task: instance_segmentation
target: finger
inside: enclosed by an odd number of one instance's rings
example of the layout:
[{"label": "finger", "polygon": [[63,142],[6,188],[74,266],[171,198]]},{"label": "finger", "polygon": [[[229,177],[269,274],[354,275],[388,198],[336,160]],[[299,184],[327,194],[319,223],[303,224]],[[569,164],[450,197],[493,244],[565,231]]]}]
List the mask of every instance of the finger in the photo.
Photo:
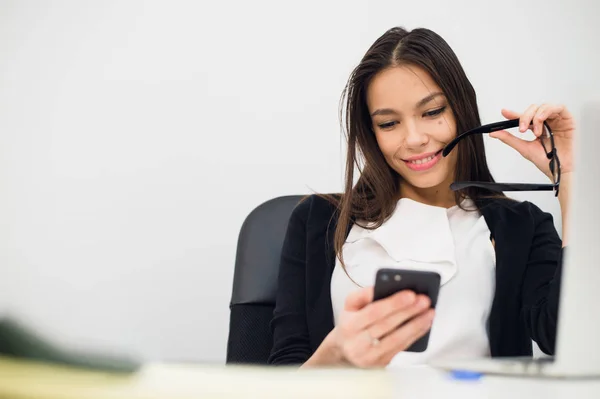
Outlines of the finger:
[{"label": "finger", "polygon": [[345,300],[345,304],[344,309],[347,311],[357,311],[363,308],[369,304],[373,301],[373,287],[367,287],[350,293]]},{"label": "finger", "polygon": [[573,116],[570,112],[565,105],[564,105],[558,104],[560,105],[554,105],[552,109],[548,111],[552,114],[546,119],[548,120],[561,119],[571,119],[574,117]]},{"label": "finger", "polygon": [[517,112],[510,110],[506,109],[502,109],[501,112],[502,116],[507,119],[515,119],[520,118],[521,114]]},{"label": "finger", "polygon": [[533,127],[534,127],[533,131],[536,137],[540,137],[543,131],[543,124],[550,115],[550,110],[555,108],[551,105],[547,104],[543,104],[537,109],[533,119]]},{"label": "finger", "polygon": [[413,291],[405,290],[380,300],[374,301],[359,312],[354,320],[353,327],[357,330],[363,330],[375,323],[382,320],[399,311],[409,307],[416,301],[416,295]]},{"label": "finger", "polygon": [[548,104],[544,104],[538,110],[534,118],[534,126],[538,124],[537,132],[534,130],[538,138],[543,133],[543,122],[546,121],[551,122],[555,120],[566,119],[572,118],[572,116],[569,112],[564,105]]},{"label": "finger", "polygon": [[418,339],[427,333],[431,328],[434,318],[435,312],[432,308],[428,311],[423,313],[383,339],[377,347],[376,347],[380,357],[386,364],[399,352],[407,349]]},{"label": "finger", "polygon": [[544,120],[552,120],[561,118],[572,117],[571,115],[564,105],[556,104],[545,104],[541,107],[544,110],[538,111],[539,116]]},{"label": "finger", "polygon": [[381,320],[372,324],[368,329],[370,335],[374,338],[380,339],[394,331],[400,326],[409,320],[430,308],[431,302],[427,296],[423,295],[419,295],[416,300],[411,306],[396,312]]},{"label": "finger", "polygon": [[496,138],[508,145],[514,149],[518,152],[525,158],[529,160],[530,158],[530,146],[531,142],[526,140],[521,139],[504,130],[490,133],[490,137]]},{"label": "finger", "polygon": [[532,122],[534,116],[538,108],[538,106],[534,104],[531,104],[527,109],[520,117],[520,121],[519,130],[522,133],[526,132],[529,128]]}]

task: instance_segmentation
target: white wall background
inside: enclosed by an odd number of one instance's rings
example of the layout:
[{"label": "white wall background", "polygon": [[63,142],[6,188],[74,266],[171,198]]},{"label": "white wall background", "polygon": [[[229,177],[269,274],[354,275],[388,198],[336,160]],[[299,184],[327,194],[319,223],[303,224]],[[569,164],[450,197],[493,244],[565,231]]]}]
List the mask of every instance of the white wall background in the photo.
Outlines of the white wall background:
[{"label": "white wall background", "polygon": [[[237,235],[245,216],[258,204],[277,195],[342,189],[343,148],[338,125],[338,100],[348,74],[374,40],[391,26],[430,27],[445,37],[458,54],[476,89],[484,123],[499,120],[501,107],[523,109],[531,103],[545,101],[566,103],[577,116],[583,103],[600,93],[598,47],[600,6],[594,0],[512,1],[330,1],[124,1],[0,1],[0,307],[16,313],[60,340],[122,348],[152,359],[223,362],[228,328],[228,310]],[[492,170],[499,181],[546,181],[536,169],[500,143],[487,142]],[[550,193],[517,195],[532,200],[558,217],[559,206]]]}]

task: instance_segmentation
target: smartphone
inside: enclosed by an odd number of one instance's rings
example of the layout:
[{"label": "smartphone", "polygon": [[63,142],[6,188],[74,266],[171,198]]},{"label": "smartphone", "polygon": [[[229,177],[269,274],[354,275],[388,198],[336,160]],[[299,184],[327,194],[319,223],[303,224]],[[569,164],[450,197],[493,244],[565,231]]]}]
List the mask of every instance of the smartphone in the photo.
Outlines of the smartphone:
[{"label": "smartphone", "polygon": [[[387,268],[382,268],[377,271],[374,289],[374,300],[379,300],[385,298],[403,290],[410,290],[416,293],[428,296],[431,302],[431,308],[435,308],[440,288],[441,278],[439,274],[435,272]],[[430,331],[428,332],[412,344],[406,351],[415,352],[422,352],[426,350],[428,346]]]}]

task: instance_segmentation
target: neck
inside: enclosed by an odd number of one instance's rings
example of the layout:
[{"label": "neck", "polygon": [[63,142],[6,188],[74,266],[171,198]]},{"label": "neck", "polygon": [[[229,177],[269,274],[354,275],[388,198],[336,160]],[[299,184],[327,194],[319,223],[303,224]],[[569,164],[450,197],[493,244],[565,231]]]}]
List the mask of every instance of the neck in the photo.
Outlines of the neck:
[{"label": "neck", "polygon": [[400,183],[400,198],[407,198],[428,205],[449,208],[457,204],[456,203],[454,192],[448,188],[443,188],[439,186],[427,188],[420,188],[409,185]]}]

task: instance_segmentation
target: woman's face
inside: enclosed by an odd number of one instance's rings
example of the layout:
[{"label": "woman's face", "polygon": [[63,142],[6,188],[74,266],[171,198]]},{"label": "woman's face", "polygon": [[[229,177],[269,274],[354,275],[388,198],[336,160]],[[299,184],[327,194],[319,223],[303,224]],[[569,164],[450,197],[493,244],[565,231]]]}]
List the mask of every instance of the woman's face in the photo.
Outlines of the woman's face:
[{"label": "woman's face", "polygon": [[367,103],[372,122],[372,126],[379,147],[387,162],[403,179],[403,183],[422,189],[441,186],[447,189],[453,180],[456,163],[456,151],[452,151],[448,157],[442,158],[441,151],[456,135],[456,124],[454,116],[442,91],[429,74],[419,67],[407,65],[387,68],[378,73],[373,79],[367,89]]}]

